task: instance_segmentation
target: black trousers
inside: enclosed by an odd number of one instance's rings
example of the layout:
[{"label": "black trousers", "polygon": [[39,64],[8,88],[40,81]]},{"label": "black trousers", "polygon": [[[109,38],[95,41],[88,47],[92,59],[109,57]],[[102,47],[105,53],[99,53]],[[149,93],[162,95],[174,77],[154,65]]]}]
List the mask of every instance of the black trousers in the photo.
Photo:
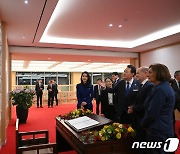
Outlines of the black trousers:
[{"label": "black trousers", "polygon": [[55,93],[54,96],[56,103],[57,106],[58,104],[58,102],[57,93]]},{"label": "black trousers", "polygon": [[48,107],[51,107],[49,106],[53,107],[54,95],[53,93],[48,93]]},{"label": "black trousers", "polygon": [[37,95],[37,107],[39,107],[39,99],[40,101],[40,106],[42,106],[42,93],[41,95]]}]

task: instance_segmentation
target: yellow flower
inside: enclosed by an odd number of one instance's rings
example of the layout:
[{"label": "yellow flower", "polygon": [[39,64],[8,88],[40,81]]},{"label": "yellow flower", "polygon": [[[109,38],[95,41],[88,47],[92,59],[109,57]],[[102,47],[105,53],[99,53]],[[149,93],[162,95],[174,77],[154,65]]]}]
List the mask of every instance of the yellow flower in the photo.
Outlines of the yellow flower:
[{"label": "yellow flower", "polygon": [[117,139],[120,139],[121,137],[121,133],[117,133],[116,136]]},{"label": "yellow flower", "polygon": [[121,124],[119,124],[119,128],[122,128],[124,126]]},{"label": "yellow flower", "polygon": [[101,137],[101,140],[104,141],[105,141],[105,137]]},{"label": "yellow flower", "polygon": [[78,116],[80,112],[81,111],[77,110],[75,112]]},{"label": "yellow flower", "polygon": [[130,125],[128,128],[128,132],[133,132],[134,131],[132,127]]},{"label": "yellow flower", "polygon": [[120,129],[118,128],[115,129],[116,132],[120,132]]},{"label": "yellow flower", "polygon": [[101,131],[99,131],[99,136],[102,137],[102,135],[103,135]]},{"label": "yellow flower", "polygon": [[106,129],[110,126],[107,125],[105,125],[103,129]]},{"label": "yellow flower", "polygon": [[119,123],[113,123],[113,126],[118,127]]}]

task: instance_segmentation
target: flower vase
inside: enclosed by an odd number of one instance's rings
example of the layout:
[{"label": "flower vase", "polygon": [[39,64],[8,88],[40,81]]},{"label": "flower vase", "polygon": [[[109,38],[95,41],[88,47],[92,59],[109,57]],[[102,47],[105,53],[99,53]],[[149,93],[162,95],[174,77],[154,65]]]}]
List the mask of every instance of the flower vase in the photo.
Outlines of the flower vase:
[{"label": "flower vase", "polygon": [[28,116],[28,109],[25,109],[21,107],[16,106],[16,113],[18,120],[19,118],[19,123],[21,124],[25,124],[27,120]]}]

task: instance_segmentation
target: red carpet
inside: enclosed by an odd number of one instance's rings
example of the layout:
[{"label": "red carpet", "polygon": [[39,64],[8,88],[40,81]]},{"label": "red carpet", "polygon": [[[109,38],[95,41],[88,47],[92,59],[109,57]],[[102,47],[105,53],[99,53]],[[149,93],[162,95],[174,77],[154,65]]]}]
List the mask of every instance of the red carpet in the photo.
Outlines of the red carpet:
[{"label": "red carpet", "polygon": [[[19,126],[20,131],[24,131],[43,130],[49,130],[49,141],[52,142],[56,142],[55,133],[55,117],[59,115],[60,114],[64,114],[76,109],[76,104],[65,104],[61,105],[52,107],[54,108],[49,108],[46,106],[43,107],[45,108],[37,108],[34,106],[29,109],[29,114],[28,119],[26,124],[20,124],[20,128]],[[12,107],[12,118],[7,129],[7,142],[5,146],[2,146],[0,153],[1,154],[15,154],[15,122],[16,120],[15,107]],[[70,152],[65,152],[60,154],[76,154],[76,152],[72,151]]]},{"label": "red carpet", "polygon": [[[28,119],[26,124],[20,124],[20,131],[24,131],[43,130],[49,130],[49,138],[50,142],[54,142],[56,141],[55,136],[55,117],[59,115],[60,114],[64,114],[76,109],[76,104],[62,104],[64,105],[54,106],[54,108],[47,108],[47,106],[44,106],[44,108],[37,108],[34,106],[29,109],[29,114]],[[5,146],[2,146],[0,153],[1,154],[15,154],[15,122],[16,118],[15,111],[15,107],[12,107],[12,118],[7,129],[7,142]],[[178,132],[180,127],[180,121],[177,121],[176,124],[176,132]],[[70,151],[68,152],[64,152],[60,154],[78,154],[74,151]],[[180,154],[180,146],[176,152],[176,154]],[[95,110],[95,104],[94,106],[94,112]],[[179,138],[180,140],[180,136],[179,134]]]}]

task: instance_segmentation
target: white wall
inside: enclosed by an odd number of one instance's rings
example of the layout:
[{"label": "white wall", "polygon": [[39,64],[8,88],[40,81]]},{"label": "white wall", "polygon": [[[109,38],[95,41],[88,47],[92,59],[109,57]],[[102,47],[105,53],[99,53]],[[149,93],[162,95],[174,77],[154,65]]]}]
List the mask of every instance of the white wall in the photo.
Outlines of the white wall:
[{"label": "white wall", "polygon": [[180,70],[180,43],[175,45],[169,46],[168,46],[156,49],[148,52],[142,53],[140,54],[141,66],[149,66],[150,64],[157,63],[161,63],[166,65],[169,69],[172,76],[173,78],[174,73],[176,70]]}]

